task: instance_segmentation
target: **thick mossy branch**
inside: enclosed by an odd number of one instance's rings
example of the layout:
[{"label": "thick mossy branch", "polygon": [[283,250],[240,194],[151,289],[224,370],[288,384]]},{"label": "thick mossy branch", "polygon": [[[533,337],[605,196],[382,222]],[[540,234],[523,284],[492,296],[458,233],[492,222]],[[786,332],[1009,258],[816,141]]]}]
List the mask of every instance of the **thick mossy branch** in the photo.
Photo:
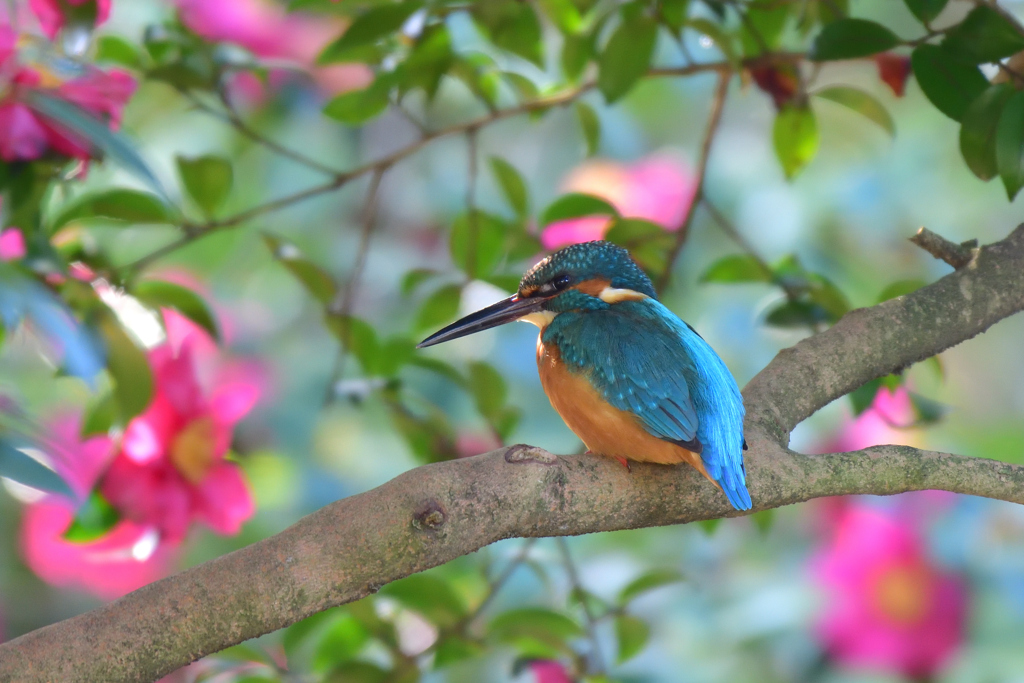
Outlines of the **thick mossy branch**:
[{"label": "thick mossy branch", "polygon": [[[591,456],[556,456],[532,447],[516,446],[480,456],[416,468],[373,490],[333,503],[271,538],[140,589],[108,605],[0,645],[0,681],[152,681],[200,657],[289,624],[321,610],[365,597],[386,583],[441,564],[504,538],[570,535],[683,523],[735,514],[721,494],[691,468],[635,464],[631,475],[612,460]],[[887,495],[911,490],[940,489],[1024,503],[1024,468],[994,461],[885,445],[857,452],[814,456],[795,453],[785,448],[791,428],[819,408],[873,378],[898,370],[972,337],[1024,307],[1024,229],[1019,228],[1006,240],[981,249],[965,267],[910,295],[850,313],[829,330],[780,353],[746,388],[749,484],[756,511],[824,496],[866,493]]]}]

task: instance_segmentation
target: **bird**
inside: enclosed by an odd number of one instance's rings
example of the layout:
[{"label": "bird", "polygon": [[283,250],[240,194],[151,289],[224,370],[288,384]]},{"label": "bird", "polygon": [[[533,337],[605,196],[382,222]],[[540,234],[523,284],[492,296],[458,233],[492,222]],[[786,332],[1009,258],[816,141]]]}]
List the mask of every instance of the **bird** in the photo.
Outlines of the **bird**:
[{"label": "bird", "polygon": [[748,510],[753,506],[746,484],[743,427],[744,409],[742,396],[731,372],[710,345],[691,327],[661,303],[649,277],[624,248],[607,241],[599,240],[567,246],[543,259],[525,273],[514,295],[458,320],[423,340],[417,348],[424,348],[518,320],[538,326],[537,361],[541,384],[554,409],[593,454],[613,457],[630,470],[629,461],[671,465],[688,462],[721,490],[736,510]]}]

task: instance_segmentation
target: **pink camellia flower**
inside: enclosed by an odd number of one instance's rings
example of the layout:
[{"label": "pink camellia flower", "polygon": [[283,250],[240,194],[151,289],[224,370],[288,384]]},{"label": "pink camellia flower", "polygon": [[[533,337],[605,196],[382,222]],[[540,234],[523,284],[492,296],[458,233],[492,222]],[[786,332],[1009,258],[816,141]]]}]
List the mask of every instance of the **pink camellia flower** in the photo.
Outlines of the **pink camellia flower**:
[{"label": "pink camellia flower", "polygon": [[[593,161],[580,166],[569,175],[564,186],[564,191],[591,194],[607,200],[625,217],[644,219],[658,224],[672,232],[680,227],[695,196],[697,181],[690,169],[676,160],[662,156],[652,156],[627,166],[607,161]],[[552,223],[546,227],[541,236],[543,246],[550,250],[569,245],[603,238],[611,223],[607,217],[585,217]]]},{"label": "pink camellia flower", "polygon": [[67,23],[68,10],[92,4],[95,8],[95,26],[105,22],[109,17],[111,6],[111,0],[29,0],[29,6],[38,19],[43,32],[52,40]]},{"label": "pink camellia flower", "polygon": [[0,151],[0,156],[4,161],[31,160],[41,157],[49,150],[84,160],[91,156],[86,143],[39,115],[24,102],[24,93],[31,91],[39,91],[70,102],[105,121],[114,129],[119,126],[123,110],[135,89],[135,80],[126,71],[114,70],[107,72],[91,67],[72,78],[63,80],[39,64],[23,65],[19,63],[16,49],[18,37],[9,26],[0,25],[0,94]]},{"label": "pink camellia flower", "polygon": [[8,261],[22,259],[26,254],[26,246],[23,234],[19,228],[8,228],[0,232],[0,261]]},{"label": "pink camellia flower", "polygon": [[76,495],[77,501],[52,493],[25,507],[21,530],[21,548],[26,563],[40,578],[54,585],[79,587],[105,599],[115,598],[162,577],[168,572],[176,555],[176,546],[161,542],[155,528],[127,520],[120,521],[102,538],[89,542],[73,542],[65,539],[64,534],[72,522],[76,509],[86,497],[113,456],[115,448],[113,441],[104,435],[80,441],[78,419],[60,418],[49,426],[50,443],[46,445],[54,466]]},{"label": "pink camellia flower", "polygon": [[562,664],[556,661],[548,660],[538,660],[530,663],[529,667],[531,672],[534,676],[535,683],[573,683]]},{"label": "pink camellia flower", "polygon": [[[341,34],[344,24],[324,17],[314,17],[297,13],[286,13],[282,5],[264,0],[175,0],[183,23],[192,31],[210,41],[234,43],[246,48],[259,57],[292,61],[308,70],[324,93],[335,94],[367,86],[373,79],[372,72],[363,64],[346,64],[316,67],[316,60],[323,48]],[[251,78],[240,78],[238,86],[245,91],[259,91],[262,87],[258,80]],[[272,74],[272,80],[280,80],[281,74]],[[259,92],[248,92],[251,98]]]},{"label": "pink camellia flower", "polygon": [[945,665],[963,642],[967,614],[968,592],[963,579],[942,570],[927,557],[920,537],[914,526],[884,512],[864,506],[857,506],[846,511],[834,539],[813,558],[811,566],[815,578],[825,592],[826,606],[816,626],[816,635],[834,661],[848,668],[900,674],[915,679],[931,676]]},{"label": "pink camellia flower", "polygon": [[[234,426],[254,405],[261,391],[256,385],[241,378],[213,382],[212,391],[205,390],[198,379],[193,347],[200,342],[191,335],[179,341],[169,336],[168,342],[149,352],[155,380],[154,396],[147,410],[128,424],[118,453],[101,482],[101,493],[128,519],[155,526],[163,537],[174,543],[183,539],[192,521],[200,521],[220,534],[237,534],[242,524],[254,513],[254,503],[242,473],[237,465],[225,460]],[[197,329],[192,334],[203,336]]]}]

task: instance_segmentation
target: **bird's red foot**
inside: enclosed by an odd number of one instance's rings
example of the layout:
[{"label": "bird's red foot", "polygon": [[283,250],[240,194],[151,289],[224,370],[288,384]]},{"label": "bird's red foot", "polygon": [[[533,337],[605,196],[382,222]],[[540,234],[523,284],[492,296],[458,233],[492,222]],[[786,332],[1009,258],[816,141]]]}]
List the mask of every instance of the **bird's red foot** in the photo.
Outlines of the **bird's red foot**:
[{"label": "bird's red foot", "polygon": [[619,462],[626,468],[627,472],[631,473],[631,467],[628,460],[626,458],[619,456],[615,456],[615,459]]}]

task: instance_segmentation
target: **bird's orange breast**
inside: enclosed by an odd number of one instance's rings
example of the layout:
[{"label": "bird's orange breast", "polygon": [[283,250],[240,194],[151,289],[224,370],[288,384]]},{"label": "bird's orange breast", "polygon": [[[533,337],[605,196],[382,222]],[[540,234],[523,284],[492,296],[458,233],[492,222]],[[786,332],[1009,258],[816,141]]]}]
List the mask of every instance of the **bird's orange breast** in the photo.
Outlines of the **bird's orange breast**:
[{"label": "bird's orange breast", "polygon": [[597,454],[636,461],[668,464],[689,463],[709,478],[699,455],[670,442],[659,439],[646,431],[635,416],[608,403],[583,374],[572,372],[562,361],[556,346],[544,344],[539,336],[537,344],[537,360],[541,383],[552,405],[572,431],[584,442],[589,450]]}]

